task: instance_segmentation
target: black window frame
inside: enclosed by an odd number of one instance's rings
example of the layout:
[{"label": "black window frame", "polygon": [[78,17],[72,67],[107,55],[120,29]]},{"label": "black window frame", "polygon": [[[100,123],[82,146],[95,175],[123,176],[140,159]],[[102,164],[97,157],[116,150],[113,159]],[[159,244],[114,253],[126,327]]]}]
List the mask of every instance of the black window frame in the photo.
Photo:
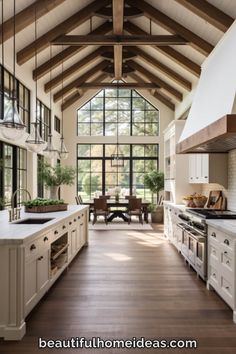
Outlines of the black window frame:
[{"label": "black window frame", "polygon": [[41,136],[44,141],[48,142],[50,131],[51,133],[51,111],[42,101],[37,98],[36,100],[37,112],[36,119],[39,124],[39,131]]},{"label": "black window frame", "polygon": [[58,118],[55,114],[54,116],[54,129],[57,133],[61,134],[61,122],[60,118]]}]

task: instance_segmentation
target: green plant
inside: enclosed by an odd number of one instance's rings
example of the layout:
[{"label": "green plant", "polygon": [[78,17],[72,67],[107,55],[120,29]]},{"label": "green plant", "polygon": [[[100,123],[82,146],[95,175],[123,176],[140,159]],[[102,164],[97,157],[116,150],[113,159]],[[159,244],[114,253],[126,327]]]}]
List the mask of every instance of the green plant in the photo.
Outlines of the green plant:
[{"label": "green plant", "polygon": [[145,174],[144,177],[144,183],[147,188],[149,188],[152,194],[152,204],[154,201],[154,194],[156,194],[158,195],[160,191],[164,189],[164,173],[156,170],[154,170],[150,172]]},{"label": "green plant", "polygon": [[65,185],[73,185],[76,173],[76,169],[70,166],[62,166],[58,164],[54,167],[52,167],[49,163],[45,162],[41,162],[39,166],[39,179],[44,183],[45,183],[46,187]]},{"label": "green plant", "polygon": [[157,207],[156,204],[152,203],[148,205],[148,212],[153,213],[151,212],[155,212]]},{"label": "green plant", "polygon": [[27,201],[23,203],[25,207],[31,208],[36,206],[40,206],[57,205],[64,204],[64,200],[61,199],[61,200],[46,199],[42,198],[35,198],[35,199]]}]

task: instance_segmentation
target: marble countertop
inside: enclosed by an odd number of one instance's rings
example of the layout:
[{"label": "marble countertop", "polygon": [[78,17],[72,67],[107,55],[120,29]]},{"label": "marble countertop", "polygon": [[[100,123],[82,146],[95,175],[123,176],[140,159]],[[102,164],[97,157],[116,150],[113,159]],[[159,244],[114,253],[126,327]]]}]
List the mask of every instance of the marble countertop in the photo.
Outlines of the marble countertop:
[{"label": "marble countertop", "polygon": [[9,223],[8,218],[8,210],[0,211],[0,244],[21,244],[29,241],[39,235],[43,232],[47,232],[58,224],[62,222],[62,220],[66,219],[78,212],[86,209],[89,206],[83,205],[69,205],[67,211],[54,212],[46,213],[25,213],[23,209],[21,211],[21,219],[36,218],[53,218],[52,220],[43,224],[18,224],[15,222]]},{"label": "marble countertop", "polygon": [[208,225],[215,228],[220,231],[224,232],[236,238],[236,220],[225,220],[227,219],[222,220],[210,219],[212,220],[208,219],[206,221],[207,225]]},{"label": "marble countertop", "polygon": [[163,202],[164,205],[168,205],[178,209],[183,210],[183,211],[187,209],[187,207],[183,204],[176,204],[172,202],[165,200]]}]

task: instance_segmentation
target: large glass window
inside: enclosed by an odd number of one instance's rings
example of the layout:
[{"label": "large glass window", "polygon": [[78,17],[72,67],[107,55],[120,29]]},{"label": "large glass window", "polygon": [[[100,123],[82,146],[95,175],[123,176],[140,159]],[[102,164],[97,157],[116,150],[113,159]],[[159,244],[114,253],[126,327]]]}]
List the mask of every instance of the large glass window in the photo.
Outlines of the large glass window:
[{"label": "large glass window", "polygon": [[50,109],[46,106],[39,100],[37,98],[37,120],[39,124],[39,126],[40,134],[44,141],[48,141],[48,137],[51,130],[51,113]]},{"label": "large glass window", "polygon": [[159,111],[134,90],[120,89],[106,89],[101,91],[87,103],[78,110],[77,121],[77,132],[79,136],[92,136],[96,135],[107,136],[126,135],[139,136],[157,136],[159,133]]},{"label": "large glass window", "polygon": [[[0,207],[2,208],[10,206],[12,193],[17,189],[22,188],[27,188],[27,152],[26,150],[13,145],[5,144],[7,143],[0,142],[0,155],[1,159],[0,178],[0,197],[2,202]],[[21,195],[19,192],[18,197],[17,204],[20,205],[22,201],[21,199]]]},{"label": "large glass window", "polygon": [[[14,79],[13,75],[6,70],[3,66],[0,66],[0,116],[2,120],[4,112],[10,104],[10,97],[12,96],[14,88]],[[15,94],[17,99],[18,105],[18,109],[20,116],[22,120],[26,126],[26,129],[29,133],[30,125],[30,92],[20,81],[16,79],[15,82],[15,87],[16,91]]]},{"label": "large glass window", "polygon": [[158,169],[158,145],[119,145],[120,152],[124,155],[124,167],[111,167],[111,155],[114,151],[116,147],[115,145],[103,144],[96,145],[86,144],[78,144],[77,149],[77,185],[78,193],[86,200],[93,198],[100,193],[104,194],[107,192],[111,192],[115,187],[119,186],[123,195],[133,194],[151,201],[151,193],[144,185],[143,177],[146,172],[150,172],[154,169]]}]

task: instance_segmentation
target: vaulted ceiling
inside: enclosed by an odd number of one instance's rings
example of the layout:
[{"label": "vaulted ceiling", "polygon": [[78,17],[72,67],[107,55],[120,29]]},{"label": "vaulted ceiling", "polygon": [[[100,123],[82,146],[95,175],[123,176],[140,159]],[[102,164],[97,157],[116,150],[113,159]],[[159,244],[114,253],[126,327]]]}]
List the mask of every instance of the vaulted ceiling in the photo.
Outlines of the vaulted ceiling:
[{"label": "vaulted ceiling", "polygon": [[[38,80],[43,84],[46,93],[52,91],[54,102],[61,102],[63,110],[76,102],[87,90],[98,89],[110,84],[113,79],[122,80],[133,87],[147,90],[160,101],[174,111],[176,103],[181,102],[190,91],[200,76],[202,63],[233,22],[236,16],[235,0],[102,0],[96,1],[80,0],[40,0],[36,1],[24,0],[18,0],[16,20],[17,60],[18,65],[25,66],[32,71],[33,79]],[[13,23],[12,10],[7,1],[3,31],[4,42],[10,40],[13,35]],[[37,38],[35,41],[35,18],[37,18]],[[37,68],[34,58],[37,52]]]}]

